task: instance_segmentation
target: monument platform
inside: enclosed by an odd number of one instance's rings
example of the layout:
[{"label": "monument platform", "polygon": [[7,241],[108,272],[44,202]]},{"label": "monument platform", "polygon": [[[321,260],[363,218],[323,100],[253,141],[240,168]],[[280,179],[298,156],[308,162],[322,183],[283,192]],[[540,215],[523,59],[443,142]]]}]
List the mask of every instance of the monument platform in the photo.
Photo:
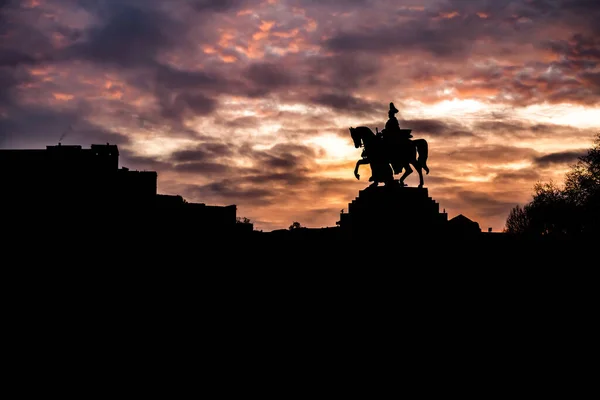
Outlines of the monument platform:
[{"label": "monument platform", "polygon": [[444,212],[440,212],[439,204],[429,196],[428,188],[404,187],[399,185],[368,187],[359,191],[359,195],[349,204],[347,213],[342,212],[338,223],[345,236],[367,237],[373,234],[392,234],[396,236],[411,236],[417,233],[434,235],[443,233],[447,225],[448,215]]}]

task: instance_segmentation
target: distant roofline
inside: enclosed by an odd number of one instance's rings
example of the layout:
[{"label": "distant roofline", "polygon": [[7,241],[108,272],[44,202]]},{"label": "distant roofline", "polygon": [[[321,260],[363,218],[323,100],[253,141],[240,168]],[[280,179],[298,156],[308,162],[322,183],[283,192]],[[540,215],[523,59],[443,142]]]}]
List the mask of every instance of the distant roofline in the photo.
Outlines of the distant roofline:
[{"label": "distant roofline", "polygon": [[76,149],[89,150],[95,148],[101,147],[105,148],[110,147],[119,149],[117,144],[112,144],[108,143],[104,144],[91,144],[89,148],[85,148],[81,145],[71,144],[63,144],[59,142],[58,144],[54,145],[48,145],[44,148],[33,148],[11,149],[0,149],[0,151],[45,151],[49,149],[61,148]]}]

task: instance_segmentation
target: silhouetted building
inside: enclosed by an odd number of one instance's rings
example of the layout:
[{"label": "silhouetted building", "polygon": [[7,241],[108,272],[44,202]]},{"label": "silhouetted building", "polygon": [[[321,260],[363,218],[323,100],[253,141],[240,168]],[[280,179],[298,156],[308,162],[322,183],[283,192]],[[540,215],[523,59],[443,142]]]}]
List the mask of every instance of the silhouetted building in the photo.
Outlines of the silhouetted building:
[{"label": "silhouetted building", "polygon": [[472,236],[479,235],[481,231],[479,223],[475,222],[463,215],[460,214],[453,218],[448,221],[448,233],[455,235],[468,235]]},{"label": "silhouetted building", "polygon": [[0,150],[0,184],[2,188],[1,204],[15,211],[31,213],[42,213],[81,210],[88,211],[117,210],[129,208],[151,207],[153,204],[157,189],[157,173],[153,171],[131,171],[126,168],[119,169],[119,152],[116,145],[92,145],[90,149],[84,149],[78,145],[60,145],[48,146],[44,149],[23,150]]},{"label": "silhouetted building", "polygon": [[271,240],[296,241],[309,241],[325,243],[342,239],[340,227],[330,227],[312,228],[302,227],[294,229],[279,229],[268,232],[263,235],[264,236]]},{"label": "silhouetted building", "polygon": [[160,194],[156,196],[154,217],[158,225],[165,229],[176,228],[197,233],[216,232],[233,232],[236,227],[236,221],[237,205],[219,206],[213,206],[202,203],[191,203],[184,200],[182,196],[178,195],[168,195]]},{"label": "silhouetted building", "polygon": [[201,203],[189,203],[180,196],[157,195],[157,173],[153,171],[132,171],[127,168],[119,168],[119,151],[116,145],[103,145],[93,144],[88,150],[79,145],[59,145],[43,149],[19,150],[0,150],[0,206],[13,227],[28,226],[32,229],[44,229],[49,232],[66,227],[72,233],[103,233],[113,235],[116,228],[121,228],[126,232],[142,236],[155,235],[187,235],[214,233],[232,233],[236,227],[236,206],[211,206]]},{"label": "silhouetted building", "polygon": [[64,145],[46,146],[46,149],[0,150],[0,166],[4,172],[9,168],[15,168],[20,173],[30,172],[30,173],[43,171],[47,169],[51,169],[55,172],[67,172],[80,171],[85,173],[103,171],[114,171],[118,169],[118,163],[119,153],[117,145],[111,145],[107,143],[106,145],[93,144],[90,149],[84,149],[79,145]]}]

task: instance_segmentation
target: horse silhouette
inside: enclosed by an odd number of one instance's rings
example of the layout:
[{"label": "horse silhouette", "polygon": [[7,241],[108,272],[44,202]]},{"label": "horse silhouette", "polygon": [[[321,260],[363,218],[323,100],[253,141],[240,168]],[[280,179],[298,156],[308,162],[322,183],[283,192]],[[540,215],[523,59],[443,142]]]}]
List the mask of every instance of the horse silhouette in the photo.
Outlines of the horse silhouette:
[{"label": "horse silhouette", "polygon": [[358,160],[355,167],[354,173],[357,179],[360,179],[358,172],[360,165],[370,164],[373,175],[369,180],[373,182],[372,186],[377,186],[380,181],[387,185],[394,182],[393,175],[398,174],[404,169],[405,171],[399,180],[400,185],[405,186],[404,181],[413,171],[410,165],[416,168],[419,175],[419,188],[422,188],[424,184],[422,169],[429,175],[429,169],[426,163],[428,156],[428,142],[424,139],[403,139],[397,140],[387,139],[376,134],[369,128],[365,126],[349,127],[352,139],[356,148],[364,147],[362,159]]}]

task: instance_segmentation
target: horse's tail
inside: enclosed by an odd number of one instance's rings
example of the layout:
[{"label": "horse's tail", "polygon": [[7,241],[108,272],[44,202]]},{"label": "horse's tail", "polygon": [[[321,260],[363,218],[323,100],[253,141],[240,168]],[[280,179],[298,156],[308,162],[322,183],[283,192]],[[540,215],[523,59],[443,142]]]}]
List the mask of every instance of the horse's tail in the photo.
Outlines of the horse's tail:
[{"label": "horse's tail", "polygon": [[426,140],[424,139],[415,139],[417,140],[413,140],[413,142],[416,146],[416,147],[418,154],[418,158],[417,160],[422,167],[426,172],[427,174],[429,173],[429,169],[426,163],[427,162],[428,154],[428,144]]}]

